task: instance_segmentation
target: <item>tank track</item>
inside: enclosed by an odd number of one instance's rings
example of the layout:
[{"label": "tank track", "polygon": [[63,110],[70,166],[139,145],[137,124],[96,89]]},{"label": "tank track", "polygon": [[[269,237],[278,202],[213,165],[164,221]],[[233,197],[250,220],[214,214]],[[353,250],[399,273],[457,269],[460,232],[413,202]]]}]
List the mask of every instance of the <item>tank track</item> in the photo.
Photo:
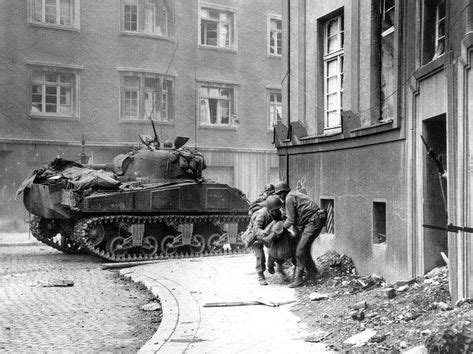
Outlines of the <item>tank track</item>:
[{"label": "tank track", "polygon": [[45,226],[43,223],[44,219],[40,217],[33,215],[30,220],[30,229],[32,236],[39,241],[51,247],[64,253],[71,254],[77,254],[84,253],[79,244],[71,240],[69,236],[64,239],[67,241],[64,245],[52,238],[56,235],[48,234],[48,230],[44,230]]},{"label": "tank track", "polygon": [[239,249],[228,251],[220,250],[215,252],[193,253],[166,255],[162,254],[152,255],[115,255],[100,249],[92,244],[92,243],[87,237],[89,228],[96,225],[111,223],[155,223],[162,222],[178,224],[181,223],[207,222],[212,223],[221,222],[225,223],[238,222],[249,222],[249,216],[245,215],[172,215],[147,216],[125,215],[115,215],[111,216],[106,216],[92,217],[79,220],[75,225],[72,237],[73,242],[78,243],[90,253],[110,262],[127,262],[157,260],[175,258],[187,258],[218,255],[225,254],[234,254],[245,253],[248,251]]}]

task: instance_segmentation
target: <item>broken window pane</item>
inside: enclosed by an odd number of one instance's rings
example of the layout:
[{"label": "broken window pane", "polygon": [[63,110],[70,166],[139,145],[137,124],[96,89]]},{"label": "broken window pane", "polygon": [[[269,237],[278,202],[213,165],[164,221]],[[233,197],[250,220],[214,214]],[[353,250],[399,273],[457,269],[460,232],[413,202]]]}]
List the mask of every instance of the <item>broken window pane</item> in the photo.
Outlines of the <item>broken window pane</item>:
[{"label": "broken window pane", "polygon": [[233,30],[233,13],[221,11],[215,9],[201,8],[199,12],[201,25],[200,32],[201,40],[200,38],[200,43],[204,45],[215,46],[229,48],[232,46]]}]

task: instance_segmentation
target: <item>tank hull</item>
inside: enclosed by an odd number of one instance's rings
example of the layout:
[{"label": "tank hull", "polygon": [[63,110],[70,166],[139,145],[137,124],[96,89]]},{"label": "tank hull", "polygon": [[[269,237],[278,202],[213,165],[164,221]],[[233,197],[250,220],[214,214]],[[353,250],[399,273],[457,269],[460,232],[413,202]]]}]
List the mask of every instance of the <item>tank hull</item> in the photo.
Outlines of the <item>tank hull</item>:
[{"label": "tank hull", "polygon": [[[144,184],[133,187],[122,187],[117,190],[97,191],[85,196],[80,192],[67,189],[59,185],[33,184],[24,190],[24,205],[36,217],[32,231],[34,236],[51,246],[71,253],[75,249],[84,249],[109,261],[146,260],[169,256],[179,252],[196,254],[219,251],[225,241],[233,248],[242,248],[241,234],[247,224],[249,203],[239,190],[224,184],[212,182],[198,182],[191,180]],[[60,234],[62,241],[55,243],[52,238]],[[64,250],[61,243],[68,245]]]}]

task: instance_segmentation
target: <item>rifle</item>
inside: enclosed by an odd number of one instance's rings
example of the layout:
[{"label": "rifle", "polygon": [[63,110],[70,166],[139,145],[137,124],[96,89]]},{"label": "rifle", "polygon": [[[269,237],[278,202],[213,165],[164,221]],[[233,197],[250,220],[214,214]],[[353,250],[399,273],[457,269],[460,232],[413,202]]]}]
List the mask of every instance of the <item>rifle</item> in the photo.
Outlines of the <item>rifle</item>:
[{"label": "rifle", "polygon": [[435,152],[426,142],[422,135],[420,135],[421,138],[428,152],[427,153],[427,154],[434,162],[437,167],[438,170],[440,175],[443,175],[446,171],[444,168],[440,155],[439,157]]},{"label": "rifle", "polygon": [[[422,135],[420,136],[427,150],[427,154],[434,162],[438,170],[439,174],[439,180],[443,199],[446,215],[447,213],[447,221],[448,219],[448,211],[444,183],[446,183],[445,175],[446,171],[444,167],[440,156],[438,156],[435,152],[426,142]],[[454,225],[450,223],[445,226],[440,226],[423,224],[422,226],[426,228],[445,231],[456,233],[460,232],[473,233],[473,228],[469,227],[463,227]]]}]

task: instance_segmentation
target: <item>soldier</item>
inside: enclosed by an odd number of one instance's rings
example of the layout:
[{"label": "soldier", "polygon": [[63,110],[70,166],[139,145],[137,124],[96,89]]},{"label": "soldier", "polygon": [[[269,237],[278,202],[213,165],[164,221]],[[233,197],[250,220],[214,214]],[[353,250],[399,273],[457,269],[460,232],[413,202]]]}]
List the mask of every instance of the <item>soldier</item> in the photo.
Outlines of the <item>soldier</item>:
[{"label": "soldier", "polygon": [[252,229],[253,234],[256,239],[252,246],[256,259],[256,269],[260,285],[268,285],[264,275],[264,272],[266,268],[266,263],[264,249],[264,243],[262,239],[266,236],[265,229],[273,220],[282,220],[281,209],[282,203],[278,196],[272,195],[266,199],[265,206],[257,211],[252,217],[253,220]]},{"label": "soldier", "polygon": [[249,215],[251,215],[262,207],[264,206],[264,202],[268,196],[274,194],[274,192],[275,188],[273,184],[267,184],[265,187],[263,192],[261,192],[259,196],[255,201],[251,202],[249,209]]},{"label": "soldier", "polygon": [[317,203],[308,196],[298,191],[292,191],[286,182],[278,182],[275,187],[275,192],[284,202],[286,214],[286,219],[284,222],[283,227],[296,237],[300,236],[296,249],[296,265],[294,281],[288,286],[292,288],[301,286],[304,282],[303,275],[304,269],[308,276],[317,274],[317,269],[310,253],[311,245],[322,229],[324,225],[324,218]]}]

